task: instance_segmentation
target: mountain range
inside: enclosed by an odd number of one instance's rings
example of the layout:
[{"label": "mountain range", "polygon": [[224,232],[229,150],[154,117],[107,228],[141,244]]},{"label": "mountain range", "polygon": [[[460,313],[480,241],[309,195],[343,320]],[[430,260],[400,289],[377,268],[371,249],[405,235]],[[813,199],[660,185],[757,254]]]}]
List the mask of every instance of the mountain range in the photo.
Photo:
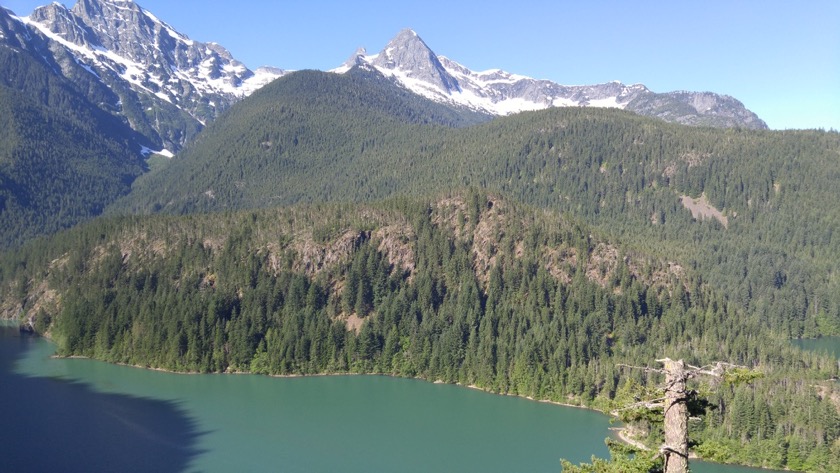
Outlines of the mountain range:
[{"label": "mountain range", "polygon": [[581,106],[619,108],[677,123],[721,127],[739,126],[756,129],[767,129],[766,124],[733,97],[707,92],[685,92],[654,93],[642,84],[627,85],[617,82],[593,85],[575,86],[562,85],[546,80],[535,79],[497,69],[480,72],[473,71],[451,59],[438,55],[430,49],[415,31],[406,28],[390,41],[378,54],[369,55],[361,48],[334,72],[343,72],[354,66],[367,66],[377,70],[418,94],[439,102],[462,106],[496,115],[506,115],[524,111],[566,106]]},{"label": "mountain range", "polygon": [[36,9],[27,17],[17,17],[7,10],[0,12],[0,23],[5,24],[2,41],[8,47],[33,53],[47,64],[52,72],[79,83],[81,90],[104,87],[109,91],[108,98],[94,103],[110,113],[125,117],[133,128],[145,135],[156,149],[176,152],[210,121],[237,100],[284,73],[278,69],[266,68],[251,71],[218,44],[193,41],[132,1],[79,0],[71,10],[56,2]]},{"label": "mountain range", "polygon": [[[196,140],[204,129],[234,105],[272,81],[289,75],[289,71],[268,67],[250,70],[221,45],[194,41],[131,0],[78,0],[71,9],[57,2],[37,8],[25,17],[0,7],[0,87],[10,106],[0,160],[0,203],[5,231],[0,239],[6,244],[67,227],[99,213],[117,198],[128,193],[135,179],[150,171],[144,160],[155,153],[170,158]],[[377,55],[358,51],[343,65],[333,70],[339,76],[357,70],[352,81],[361,100],[419,122],[458,127],[475,124],[518,112],[558,106],[618,107],[673,122],[724,127],[763,128],[765,124],[733,98],[709,93],[654,93],[641,85],[625,86],[617,82],[590,86],[566,86],[496,70],[477,73],[431,50],[415,32],[408,29],[402,31]],[[312,89],[300,79],[322,77],[305,73],[285,88],[310,97]],[[96,161],[97,165],[62,158],[60,150]],[[42,125],[53,126],[60,123],[65,131],[45,130]],[[95,188],[108,188],[103,192],[91,192]],[[54,183],[53,189],[41,183]]]},{"label": "mountain range", "polygon": [[[93,103],[107,112],[126,118],[131,127],[148,138],[152,147],[167,154],[177,152],[207,124],[234,103],[289,71],[271,67],[250,70],[220,44],[195,42],[131,0],[80,0],[70,9],[57,2],[35,9],[29,16],[16,16],[8,10],[0,10],[0,43],[15,50],[26,50],[43,60],[50,71],[79,84],[83,92],[106,88],[108,97]],[[395,80],[409,90],[437,102],[495,116],[556,106],[587,106],[620,108],[678,123],[724,127],[766,128],[766,124],[734,98],[707,92],[686,92],[654,93],[641,84],[626,85],[616,82],[587,86],[567,86],[497,70],[475,72],[448,58],[436,55],[412,29],[402,30],[379,54],[368,55],[361,49],[334,72],[344,72],[356,64],[370,67]]]}]

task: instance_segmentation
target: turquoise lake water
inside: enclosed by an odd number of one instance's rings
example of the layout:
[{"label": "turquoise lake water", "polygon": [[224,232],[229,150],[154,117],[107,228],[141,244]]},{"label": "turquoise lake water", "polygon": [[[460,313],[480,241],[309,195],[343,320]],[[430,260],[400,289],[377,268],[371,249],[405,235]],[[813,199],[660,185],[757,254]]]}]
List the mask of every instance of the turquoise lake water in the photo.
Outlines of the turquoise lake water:
[{"label": "turquoise lake water", "polygon": [[[592,455],[607,456],[604,440],[610,433],[609,418],[597,412],[490,394],[462,387],[380,376],[346,376],[281,378],[247,375],[187,375],[158,372],[80,359],[52,359],[53,345],[42,339],[19,334],[16,329],[0,329],[0,402],[4,407],[4,431],[0,439],[0,453],[10,471],[187,471],[216,472],[560,472],[559,458],[587,462]],[[737,473],[759,470],[693,462],[693,471]]]},{"label": "turquoise lake water", "polygon": [[817,352],[825,352],[834,357],[840,359],[840,337],[824,337],[816,339],[796,339],[791,341],[797,346],[806,350]]}]

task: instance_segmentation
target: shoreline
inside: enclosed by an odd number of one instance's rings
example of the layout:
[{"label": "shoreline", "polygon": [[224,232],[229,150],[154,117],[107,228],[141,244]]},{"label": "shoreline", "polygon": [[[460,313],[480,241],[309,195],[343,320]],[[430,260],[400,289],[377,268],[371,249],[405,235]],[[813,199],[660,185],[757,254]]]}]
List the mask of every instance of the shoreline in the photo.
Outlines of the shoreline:
[{"label": "shoreline", "polygon": [[[413,379],[434,384],[446,384],[479,391],[493,395],[523,398],[530,401],[554,405],[561,407],[582,409],[602,414],[609,418],[610,422],[619,419],[610,413],[586,406],[545,399],[537,399],[533,397],[516,394],[494,392],[490,390],[473,384],[467,385],[459,383],[448,383],[442,380],[432,380],[420,377],[404,377],[391,374],[377,373],[327,373],[305,374],[260,374],[243,371],[210,372],[178,371],[162,368],[105,361],[81,355],[61,356],[53,353],[50,359],[75,359],[96,361],[121,366],[177,375],[200,375],[204,374],[227,375],[246,375],[265,376],[273,378],[286,379],[310,377],[345,376],[383,376],[395,378]],[[640,450],[649,451],[650,449],[642,443],[631,436],[629,426],[608,427],[609,436]],[[695,454],[691,453],[690,458],[698,458]]]},{"label": "shoreline", "polygon": [[[120,366],[176,375],[245,375],[264,376],[282,379],[313,377],[344,376],[381,376],[394,378],[413,379],[434,384],[444,384],[476,390],[493,395],[522,398],[534,402],[544,403],[564,407],[582,409],[602,414],[611,419],[619,419],[610,413],[599,410],[595,408],[577,404],[566,403],[548,399],[538,399],[531,396],[516,394],[495,392],[473,384],[449,383],[439,379],[433,380],[417,376],[407,377],[384,373],[364,373],[342,372],[303,374],[263,374],[244,371],[206,372],[192,371],[180,371],[163,368],[102,360],[82,355],[72,355],[66,356],[51,354],[49,359],[74,359],[95,361]],[[616,437],[623,442],[640,449],[648,450],[648,448],[624,434],[626,427],[610,427],[609,431],[616,432]],[[44,337],[50,341],[49,337]]]},{"label": "shoreline", "polygon": [[[495,392],[473,384],[467,385],[456,382],[450,383],[439,379],[433,380],[417,376],[408,377],[384,373],[364,373],[340,372],[305,374],[263,374],[244,371],[205,372],[193,371],[180,371],[163,368],[102,360],[83,355],[73,355],[65,356],[53,354],[48,358],[55,359],[74,359],[95,361],[120,366],[178,375],[246,375],[265,376],[273,378],[293,378],[339,376],[382,376],[395,378],[412,379],[437,384],[445,384],[477,390],[488,394],[520,398],[535,402],[544,403],[564,407],[582,409],[600,413],[612,419],[618,419],[611,414],[591,407],[546,399],[538,399],[531,396],[516,394]],[[621,428],[610,428],[610,430],[625,429]],[[49,337],[43,337],[49,340]]]},{"label": "shoreline", "polygon": [[[531,396],[526,396],[515,394],[494,392],[488,389],[473,384],[449,383],[440,379],[432,380],[420,377],[406,377],[383,373],[354,373],[348,372],[301,374],[261,374],[242,371],[209,372],[185,371],[178,371],[162,368],[107,361],[80,355],[61,356],[53,353],[50,359],[75,359],[96,361],[121,366],[177,375],[246,375],[265,376],[273,378],[285,379],[311,377],[344,376],[382,376],[394,378],[413,379],[434,384],[445,384],[480,391],[488,394],[501,396],[516,397],[535,402],[549,404],[561,407],[582,409],[602,414],[609,418],[611,423],[618,418],[610,413],[586,406],[545,399],[537,399]],[[609,427],[608,431],[615,435],[610,435],[622,442],[641,450],[650,450],[645,445],[629,436],[627,426],[620,427]]]},{"label": "shoreline", "polygon": [[621,427],[612,427],[608,430],[615,432],[616,437],[622,442],[642,451],[650,451],[650,448],[645,445],[640,441],[632,437],[630,433],[631,429],[626,426]]},{"label": "shoreline", "polygon": [[[61,356],[53,353],[49,359],[75,359],[96,361],[114,365],[178,375],[198,375],[205,374],[228,375],[247,375],[266,376],[274,378],[292,378],[342,376],[384,376],[394,378],[413,379],[434,384],[446,384],[475,390],[494,395],[516,397],[535,402],[543,403],[570,408],[584,409],[602,414],[609,418],[611,422],[619,418],[609,413],[591,407],[546,399],[537,399],[531,396],[525,396],[517,394],[494,392],[490,390],[473,384],[467,385],[459,383],[449,383],[439,379],[435,380],[419,377],[407,377],[383,373],[361,373],[343,372],[304,374],[260,374],[242,371],[208,372],[186,371],[176,371],[163,368],[112,362],[81,355]],[[608,436],[634,448],[644,451],[650,451],[651,449],[632,436],[632,428],[625,425],[618,427],[608,427]],[[688,457],[697,460],[704,460],[691,450]],[[742,465],[748,467],[762,469],[761,467]],[[51,341],[50,337],[42,337],[47,339]]]}]

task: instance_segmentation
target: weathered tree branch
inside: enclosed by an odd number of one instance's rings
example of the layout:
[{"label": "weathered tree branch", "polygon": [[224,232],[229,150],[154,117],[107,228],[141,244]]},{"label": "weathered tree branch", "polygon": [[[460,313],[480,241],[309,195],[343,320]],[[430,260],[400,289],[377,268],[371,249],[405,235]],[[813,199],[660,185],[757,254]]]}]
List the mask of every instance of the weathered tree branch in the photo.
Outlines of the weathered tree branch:
[{"label": "weathered tree branch", "polygon": [[663,408],[664,406],[663,402],[666,398],[662,397],[660,398],[652,399],[638,402],[613,411],[614,412],[620,412],[640,408],[654,409]]},{"label": "weathered tree branch", "polygon": [[647,373],[648,372],[652,372],[661,374],[665,374],[665,370],[661,369],[640,366],[636,366],[624,364],[617,364],[616,366],[621,368],[625,368],[636,369],[641,370]]}]

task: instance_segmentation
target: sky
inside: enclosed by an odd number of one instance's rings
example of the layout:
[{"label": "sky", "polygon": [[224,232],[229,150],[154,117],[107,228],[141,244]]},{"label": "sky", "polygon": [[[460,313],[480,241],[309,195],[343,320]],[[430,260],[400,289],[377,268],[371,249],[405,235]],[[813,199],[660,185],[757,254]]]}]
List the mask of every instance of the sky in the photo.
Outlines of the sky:
[{"label": "sky", "polygon": [[[359,47],[366,47],[369,53],[379,52],[402,28],[413,28],[432,50],[478,72],[493,68],[568,85],[594,84],[617,80],[627,84],[642,83],[655,92],[682,90],[714,92],[733,96],[775,129],[818,128],[840,130],[840,0],[787,1],[783,0],[627,1],[587,0],[533,0],[468,2],[429,0],[418,2],[375,1],[179,0],[136,0],[138,4],[195,41],[219,43],[250,68],[268,65],[288,70],[311,69],[329,70],[340,65]],[[23,17],[48,0],[0,0],[0,4]],[[62,0],[70,8],[76,0]]]}]

